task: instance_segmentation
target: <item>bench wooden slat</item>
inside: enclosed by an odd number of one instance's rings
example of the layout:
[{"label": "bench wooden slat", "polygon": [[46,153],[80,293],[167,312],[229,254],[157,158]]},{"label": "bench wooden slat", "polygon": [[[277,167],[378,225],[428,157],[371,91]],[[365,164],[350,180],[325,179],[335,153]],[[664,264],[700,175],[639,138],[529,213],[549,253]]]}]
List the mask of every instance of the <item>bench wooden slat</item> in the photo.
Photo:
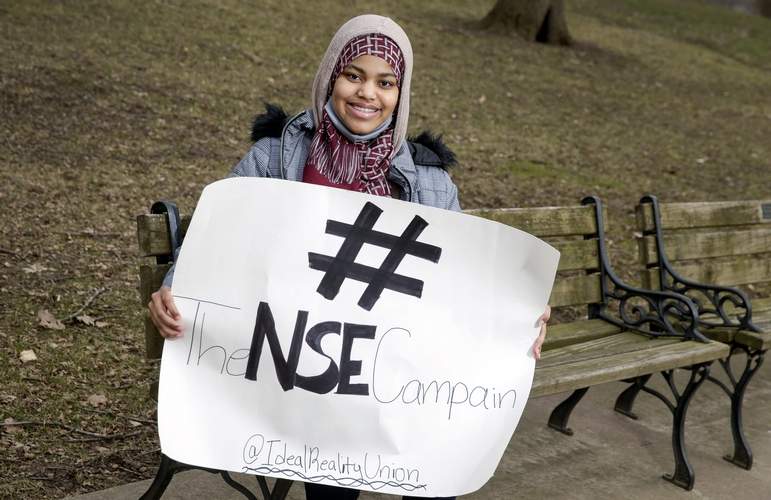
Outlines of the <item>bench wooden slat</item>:
[{"label": "bench wooden slat", "polygon": [[550,298],[548,303],[553,307],[557,307],[575,305],[580,305],[599,302],[601,299],[601,292],[599,274],[593,274],[591,275],[582,275],[566,277],[558,277],[554,284]]},{"label": "bench wooden slat", "polygon": [[605,360],[591,359],[551,366],[537,365],[530,397],[538,397],[577,389],[607,382],[611,382],[704,362],[727,357],[729,350],[728,345],[716,342],[703,343],[691,341],[671,343],[653,339],[645,349],[614,355],[611,363],[610,358]]},{"label": "bench wooden slat", "polygon": [[[766,327],[764,329],[764,333],[760,333],[743,330],[736,333],[736,342],[754,349],[767,350],[771,347],[771,331]],[[767,325],[761,325],[762,327]]]},{"label": "bench wooden slat", "polygon": [[572,241],[555,242],[550,244],[560,252],[560,258],[558,266],[558,271],[576,270],[585,269],[598,269],[598,245],[596,240],[576,240]]},{"label": "bench wooden slat", "polygon": [[753,349],[758,349],[765,350],[771,347],[771,334],[764,332],[760,333],[743,330],[739,330],[736,328],[721,327],[719,328],[702,328],[701,330],[709,339],[725,343],[735,342]]},{"label": "bench wooden slat", "polygon": [[145,330],[145,355],[146,359],[161,359],[163,350],[164,340],[153,323],[146,309],[143,315]]},{"label": "bench wooden slat", "polygon": [[661,345],[682,342],[678,339],[668,338],[654,339],[629,330],[608,335],[589,341],[572,344],[550,352],[544,351],[541,362],[544,367],[553,366],[592,359],[597,359],[601,364],[603,359],[607,359],[619,354],[633,351],[637,351]]},{"label": "bench wooden slat", "polygon": [[559,348],[564,346],[598,338],[620,332],[620,328],[603,320],[597,319],[591,319],[587,320],[579,320],[567,323],[553,324],[549,324],[548,331],[543,347],[544,352],[553,349]]},{"label": "bench wooden slat", "polygon": [[[695,203],[660,203],[662,228],[666,230],[685,228],[714,227],[726,226],[760,224],[771,224],[771,216],[764,217],[762,206],[766,204],[771,204],[771,200],[758,200],[754,201],[701,202]],[[646,231],[654,230],[653,211],[650,203],[638,205],[638,225]]]},{"label": "bench wooden slat", "polygon": [[[771,227],[757,230],[746,230],[729,232],[679,233],[666,232],[664,236],[665,249],[668,259],[673,263],[679,260],[684,260],[721,257],[725,256],[755,254],[767,252],[771,252]],[[642,239],[643,245],[642,256],[646,264],[656,264],[658,254],[656,249],[655,236],[649,235]]]},{"label": "bench wooden slat", "polygon": [[[686,278],[702,283],[718,284],[726,286],[731,286],[763,282],[771,280],[771,259],[754,256],[742,256],[730,261],[714,261],[680,262],[673,266],[675,271]],[[654,268],[643,271],[643,286],[651,286],[659,290],[659,283],[658,270]]]},{"label": "bench wooden slat", "polygon": [[638,244],[636,239],[626,239],[610,241],[606,237],[607,248],[610,256],[610,261],[613,262],[617,260],[618,256],[627,256],[636,259],[638,250]]},{"label": "bench wooden slat", "polygon": [[764,332],[767,336],[771,336],[771,310],[767,308],[759,307],[755,307],[758,305],[753,299],[752,304],[752,322]]},{"label": "bench wooden slat", "polygon": [[764,298],[754,298],[751,300],[753,312],[767,311],[771,310],[771,297]]},{"label": "bench wooden slat", "polygon": [[[166,255],[170,254],[170,244],[168,234],[168,219],[166,214],[144,214],[137,216],[137,231],[140,256],[147,257],[151,256]],[[180,224],[183,237],[192,219],[190,215],[180,216]]]},{"label": "bench wooden slat", "polygon": [[144,306],[149,302],[151,294],[159,289],[166,274],[172,265],[168,264],[144,264],[140,266],[140,296]]},{"label": "bench wooden slat", "polygon": [[145,335],[146,357],[149,359],[160,359],[163,346],[163,339],[153,323],[150,319],[145,306],[150,300],[151,294],[157,290],[161,285],[166,273],[171,266],[168,264],[158,264],[154,265],[140,265],[140,292],[141,304],[145,312]]},{"label": "bench wooden slat", "polygon": [[586,235],[596,234],[596,223],[594,217],[594,206],[573,206],[569,207],[511,208],[507,209],[477,209],[464,211],[470,215],[474,215],[506,224],[539,237],[550,236]]},{"label": "bench wooden slat", "polygon": [[[547,237],[545,240],[560,252],[560,259],[558,267],[558,271],[580,270],[599,270],[599,254],[598,243],[596,239],[564,241],[549,242]],[[633,258],[637,255],[636,241],[630,239],[613,242],[612,246],[608,249],[611,254],[611,261],[617,255],[627,255]]]}]

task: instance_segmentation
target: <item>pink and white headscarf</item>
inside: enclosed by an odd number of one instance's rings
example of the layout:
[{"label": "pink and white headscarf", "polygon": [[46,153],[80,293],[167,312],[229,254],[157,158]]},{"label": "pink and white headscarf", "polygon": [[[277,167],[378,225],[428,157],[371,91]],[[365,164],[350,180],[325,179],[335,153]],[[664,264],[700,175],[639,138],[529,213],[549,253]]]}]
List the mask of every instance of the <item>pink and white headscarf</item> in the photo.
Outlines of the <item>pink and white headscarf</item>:
[{"label": "pink and white headscarf", "polygon": [[[352,141],[338,130],[330,118],[328,112],[324,109],[311,144],[305,168],[313,169],[329,180],[331,184],[377,195],[388,196],[391,192],[387,177],[394,146],[393,135],[395,130],[391,125],[376,137],[368,140]],[[395,74],[400,91],[405,68],[404,55],[396,42],[387,36],[379,33],[369,33],[352,38],[341,51],[328,82],[327,99],[331,96],[335,81],[343,70],[354,60],[363,55],[373,55],[388,62]]]}]

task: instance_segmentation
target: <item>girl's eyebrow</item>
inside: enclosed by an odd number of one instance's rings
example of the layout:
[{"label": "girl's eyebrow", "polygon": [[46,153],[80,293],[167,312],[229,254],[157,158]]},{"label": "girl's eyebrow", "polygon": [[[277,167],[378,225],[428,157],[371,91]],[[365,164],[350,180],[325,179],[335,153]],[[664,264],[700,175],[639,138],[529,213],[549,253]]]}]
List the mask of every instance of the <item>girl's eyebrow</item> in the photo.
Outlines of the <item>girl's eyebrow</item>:
[{"label": "girl's eyebrow", "polygon": [[[354,69],[360,73],[362,74],[366,74],[366,72],[361,68],[353,64],[348,65],[349,70],[350,68]],[[377,75],[377,76],[381,78],[386,77],[391,77],[396,78],[395,74],[391,72],[387,72],[389,73],[381,73]]]}]

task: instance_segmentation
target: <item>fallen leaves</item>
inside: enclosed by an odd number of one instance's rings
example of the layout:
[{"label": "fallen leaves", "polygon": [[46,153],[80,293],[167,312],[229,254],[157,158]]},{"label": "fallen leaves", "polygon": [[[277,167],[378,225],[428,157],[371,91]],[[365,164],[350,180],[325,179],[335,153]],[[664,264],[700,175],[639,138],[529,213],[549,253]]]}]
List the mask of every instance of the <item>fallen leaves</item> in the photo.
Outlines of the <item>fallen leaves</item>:
[{"label": "fallen leaves", "polygon": [[81,323],[89,326],[93,326],[95,323],[95,319],[89,315],[83,314],[84,315],[79,315],[74,318],[77,321]]},{"label": "fallen leaves", "polygon": [[17,398],[16,396],[9,394],[0,394],[0,402],[1,402],[5,404],[9,404],[16,400]]},{"label": "fallen leaves", "polygon": [[100,320],[87,314],[80,314],[64,320],[58,320],[48,309],[40,309],[37,314],[38,324],[45,329],[58,330],[64,330],[65,326],[64,321],[79,323],[88,326],[93,326],[97,328],[103,328],[109,326],[108,322]]},{"label": "fallen leaves", "polygon": [[37,357],[34,351],[35,350],[25,350],[20,352],[19,357],[22,363],[26,363],[30,362],[38,360],[37,359]]},{"label": "fallen leaves", "polygon": [[39,325],[46,329],[59,330],[64,330],[65,326],[63,322],[59,320],[51,313],[46,309],[40,309],[37,314],[38,321]]},{"label": "fallen leaves", "polygon": [[100,321],[93,317],[85,314],[81,315],[75,316],[75,321],[88,326],[94,326],[98,328],[103,328],[109,325],[109,323],[102,321]]},{"label": "fallen leaves", "polygon": [[49,269],[39,263],[35,263],[29,266],[21,268],[23,272],[29,274],[36,274],[47,270]]},{"label": "fallen leaves", "polygon": [[12,417],[10,417],[3,420],[3,428],[5,432],[10,434],[15,433],[21,432],[23,430],[21,426],[13,425],[17,423]]},{"label": "fallen leaves", "polygon": [[91,406],[96,407],[102,406],[107,404],[108,400],[106,396],[102,394],[93,394],[88,397],[87,401]]}]

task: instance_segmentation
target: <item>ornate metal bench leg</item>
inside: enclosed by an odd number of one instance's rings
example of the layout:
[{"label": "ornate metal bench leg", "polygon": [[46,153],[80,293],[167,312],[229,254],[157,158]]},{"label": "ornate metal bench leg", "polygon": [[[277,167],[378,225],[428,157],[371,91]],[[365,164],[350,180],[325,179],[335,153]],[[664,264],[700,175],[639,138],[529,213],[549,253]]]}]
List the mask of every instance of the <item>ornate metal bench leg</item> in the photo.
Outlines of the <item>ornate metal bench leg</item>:
[{"label": "ornate metal bench leg", "polygon": [[255,477],[257,481],[261,491],[264,499],[271,499],[271,491],[269,486],[265,477],[257,475]]},{"label": "ornate metal bench leg", "polygon": [[566,426],[573,410],[583,397],[588,390],[588,387],[576,390],[553,410],[549,418],[548,426],[567,435],[573,435],[573,430]]},{"label": "ornate metal bench leg", "polygon": [[[140,498],[140,500],[157,500],[161,498],[173,477],[175,473],[187,470],[201,470],[213,474],[219,474],[228,485],[240,493],[248,500],[258,500],[258,498],[253,494],[243,485],[232,478],[227,471],[218,470],[201,467],[192,466],[175,461],[164,454],[161,454],[161,463],[154,479],[147,491]],[[282,500],[285,498],[289,488],[287,486],[282,496],[275,496],[276,492],[279,488],[279,483],[277,483],[272,495],[269,491],[262,490],[265,500]],[[278,480],[281,481],[288,481],[291,486],[291,481],[285,480]]]},{"label": "ornate metal bench leg", "polygon": [[240,483],[236,481],[231,477],[227,471],[220,471],[219,473],[223,480],[230,486],[234,489],[242,494],[248,500],[258,500],[258,498],[254,495],[244,486]]},{"label": "ornate metal bench leg", "polygon": [[270,500],[283,500],[286,498],[293,483],[293,481],[288,479],[277,479],[274,485],[273,492]]},{"label": "ornate metal bench leg", "polygon": [[140,498],[140,500],[156,500],[161,498],[172,478],[175,473],[185,468],[184,465],[170,458],[164,454],[161,454],[161,462],[152,483],[148,489]]},{"label": "ornate metal bench leg", "polygon": [[688,460],[685,447],[684,428],[687,410],[691,399],[699,387],[708,377],[711,362],[691,366],[687,369],[691,372],[689,380],[682,393],[678,392],[673,376],[674,370],[670,370],[661,372],[669,387],[674,397],[674,404],[662,393],[643,385],[640,386],[640,390],[652,395],[664,402],[673,415],[672,441],[675,466],[674,474],[665,474],[663,478],[687,490],[692,490],[695,480],[693,469]]},{"label": "ornate metal bench leg", "polygon": [[667,381],[675,397],[676,405],[671,408],[673,413],[673,428],[672,439],[675,464],[675,470],[673,474],[665,474],[663,478],[689,491],[693,488],[695,480],[693,469],[688,460],[685,447],[684,432],[684,427],[688,406],[693,395],[709,374],[710,363],[690,367],[691,376],[682,394],[678,393],[673,381],[671,371],[662,373]]},{"label": "ornate metal bench leg", "polygon": [[651,374],[639,377],[627,381],[632,383],[628,388],[623,391],[617,398],[614,406],[615,411],[635,420],[639,417],[632,411],[634,403],[639,393],[651,377]]},{"label": "ornate metal bench leg", "polygon": [[[742,414],[742,409],[744,393],[748,384],[756,372],[763,363],[765,351],[754,351],[746,350],[747,356],[745,368],[739,380],[735,383],[733,392],[729,394],[731,398],[731,426],[734,443],[734,450],[733,455],[726,455],[724,459],[738,466],[747,470],[751,470],[753,463],[753,457],[751,449],[743,431]],[[724,368],[728,374],[730,367],[724,364]],[[733,352],[727,361],[730,361]],[[729,377],[733,380],[732,373]]]},{"label": "ornate metal bench leg", "polygon": [[265,499],[266,500],[285,500],[294,481],[287,479],[280,478],[276,479],[272,491],[270,488],[265,477],[263,476],[255,476]]}]

